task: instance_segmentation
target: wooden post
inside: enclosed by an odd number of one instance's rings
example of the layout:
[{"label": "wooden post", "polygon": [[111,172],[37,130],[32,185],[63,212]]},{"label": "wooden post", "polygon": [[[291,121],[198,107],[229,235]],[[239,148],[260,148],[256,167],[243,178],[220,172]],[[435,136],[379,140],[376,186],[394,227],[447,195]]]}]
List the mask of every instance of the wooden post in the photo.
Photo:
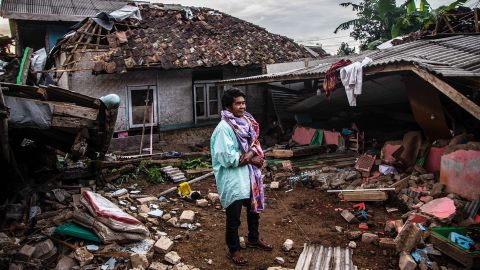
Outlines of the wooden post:
[{"label": "wooden post", "polygon": [[[145,131],[145,127],[146,119],[148,112],[149,94],[150,90],[151,89],[147,88],[147,93],[145,103],[145,107],[143,121],[142,132],[140,146],[139,154],[142,154],[143,144],[144,137]],[[153,108],[153,101],[152,103],[152,110]]]},{"label": "wooden post", "polygon": [[436,76],[424,70],[417,67],[414,67],[412,70],[419,76],[437,88],[441,92],[454,101],[463,108],[471,114],[476,118],[480,120],[480,106],[479,106],[459,92],[454,88],[447,83]]},{"label": "wooden post", "polygon": [[8,111],[6,105],[5,107],[5,103],[2,89],[0,87],[0,145],[2,152],[2,156],[5,161],[6,161],[8,165],[10,162],[10,155],[8,127]]},{"label": "wooden post", "polygon": [[475,31],[477,33],[479,33],[480,31],[479,21],[478,8],[475,8],[473,12],[474,13],[474,17]]}]

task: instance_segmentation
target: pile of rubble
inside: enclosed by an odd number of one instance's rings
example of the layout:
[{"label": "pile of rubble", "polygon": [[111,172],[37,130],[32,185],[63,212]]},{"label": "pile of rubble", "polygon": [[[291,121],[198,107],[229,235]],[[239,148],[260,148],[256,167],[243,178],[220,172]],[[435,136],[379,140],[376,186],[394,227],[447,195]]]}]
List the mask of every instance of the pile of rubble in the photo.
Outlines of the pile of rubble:
[{"label": "pile of rubble", "polygon": [[[181,209],[181,201],[174,198],[158,197],[142,194],[136,184],[125,188],[119,188],[109,183],[102,188],[98,188],[93,180],[84,182],[85,185],[65,185],[58,182],[53,182],[40,186],[20,203],[4,205],[4,233],[0,233],[0,269],[29,269],[41,266],[53,269],[144,269],[157,270],[161,269],[184,270],[199,269],[183,262],[174,243],[188,237],[188,232],[202,227],[198,213],[189,209]],[[218,203],[218,193],[209,193],[206,199],[200,198],[194,202],[198,207],[204,207]],[[185,234],[169,235],[168,231],[175,232],[174,228],[185,230]]]},{"label": "pile of rubble", "polygon": [[[354,167],[316,166],[314,161],[307,170],[295,165],[299,160],[286,160],[269,163],[267,176],[273,181],[268,186],[275,191],[283,187],[289,191],[299,184],[329,192],[338,192],[341,200],[354,203],[350,209],[335,208],[348,224],[349,230],[337,225],[334,229],[339,233],[344,233],[350,241],[345,245],[351,249],[357,248],[357,240],[369,244],[380,246],[385,254],[399,254],[399,265],[400,270],[421,269],[447,269],[448,262],[441,258],[444,254],[467,267],[476,268],[480,259],[480,200],[477,186],[459,188],[455,182],[468,180],[478,159],[479,143],[470,142],[466,134],[455,137],[449,141],[437,142],[430,146],[425,146],[426,142],[419,140],[416,148],[407,148],[416,144],[405,141],[418,139],[417,134],[410,133],[405,136],[404,141],[398,142],[393,155],[384,153],[391,145],[387,142],[379,159],[375,154],[358,156]],[[394,218],[381,220],[367,207],[370,201],[384,202],[387,215]],[[337,153],[320,155],[321,160],[330,158]],[[452,175],[456,175],[455,181],[449,179]],[[462,167],[466,159],[469,165]]]}]

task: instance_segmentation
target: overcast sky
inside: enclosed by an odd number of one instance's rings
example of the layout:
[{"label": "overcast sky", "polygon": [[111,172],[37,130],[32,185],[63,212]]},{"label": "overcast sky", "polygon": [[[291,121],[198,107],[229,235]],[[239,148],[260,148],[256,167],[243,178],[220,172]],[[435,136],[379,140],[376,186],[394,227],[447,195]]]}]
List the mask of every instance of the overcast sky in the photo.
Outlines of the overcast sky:
[{"label": "overcast sky", "polygon": [[[158,1],[154,0],[149,2],[175,3],[187,6],[207,7],[215,9],[256,24],[274,33],[283,35],[293,39],[298,42],[311,44],[320,43],[328,53],[334,53],[337,49],[342,41],[347,42],[353,46],[357,44],[349,36],[349,31],[341,31],[337,34],[333,33],[334,29],[341,23],[355,18],[355,13],[349,9],[339,6],[339,3],[348,2],[347,0],[264,0],[260,1],[256,0],[170,0]],[[452,2],[454,0],[429,0],[430,4],[435,8],[439,6]],[[8,22],[3,19],[0,22],[0,33],[4,34],[9,33],[8,28]],[[397,4],[402,4],[403,0],[397,0]],[[351,2],[360,2],[354,0]]]}]

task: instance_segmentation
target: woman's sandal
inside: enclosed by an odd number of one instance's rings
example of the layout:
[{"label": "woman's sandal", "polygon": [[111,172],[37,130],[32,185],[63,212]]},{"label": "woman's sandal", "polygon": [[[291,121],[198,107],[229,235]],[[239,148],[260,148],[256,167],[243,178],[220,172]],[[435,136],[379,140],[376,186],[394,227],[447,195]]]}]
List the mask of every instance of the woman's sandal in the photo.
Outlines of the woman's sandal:
[{"label": "woman's sandal", "polygon": [[233,254],[229,252],[228,251],[227,256],[234,264],[239,265],[245,265],[249,262],[239,253],[241,252],[237,251],[233,253]]},{"label": "woman's sandal", "polygon": [[252,243],[254,242],[247,241],[246,246],[252,248],[256,248],[261,249],[266,251],[270,251],[273,250],[273,246],[265,242],[264,240],[260,239],[256,241],[258,242]]}]

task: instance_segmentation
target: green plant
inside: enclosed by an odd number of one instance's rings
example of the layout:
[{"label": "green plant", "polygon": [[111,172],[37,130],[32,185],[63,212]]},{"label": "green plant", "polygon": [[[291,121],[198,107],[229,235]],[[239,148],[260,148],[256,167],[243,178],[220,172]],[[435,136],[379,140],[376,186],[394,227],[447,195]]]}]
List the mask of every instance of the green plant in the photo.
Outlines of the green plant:
[{"label": "green plant", "polygon": [[161,169],[157,166],[150,166],[152,167],[147,167],[144,169],[150,181],[150,182],[157,183],[162,183],[165,181],[162,175],[162,173]]},{"label": "green plant", "polygon": [[356,12],[356,18],[340,24],[333,33],[336,33],[341,30],[353,29],[349,36],[361,42],[360,49],[374,49],[381,43],[380,40],[387,40],[419,30],[425,30],[431,28],[443,14],[465,3],[468,0],[457,0],[446,6],[442,6],[433,10],[427,0],[420,0],[418,8],[414,0],[406,0],[402,5],[397,6],[395,0],[363,0],[356,4],[351,2],[341,3],[339,5],[346,8],[351,7],[352,11]]},{"label": "green plant", "polygon": [[196,159],[189,159],[181,162],[180,168],[183,170],[192,169],[202,168],[206,168],[210,167],[210,163],[206,162],[199,158],[194,158]]}]

